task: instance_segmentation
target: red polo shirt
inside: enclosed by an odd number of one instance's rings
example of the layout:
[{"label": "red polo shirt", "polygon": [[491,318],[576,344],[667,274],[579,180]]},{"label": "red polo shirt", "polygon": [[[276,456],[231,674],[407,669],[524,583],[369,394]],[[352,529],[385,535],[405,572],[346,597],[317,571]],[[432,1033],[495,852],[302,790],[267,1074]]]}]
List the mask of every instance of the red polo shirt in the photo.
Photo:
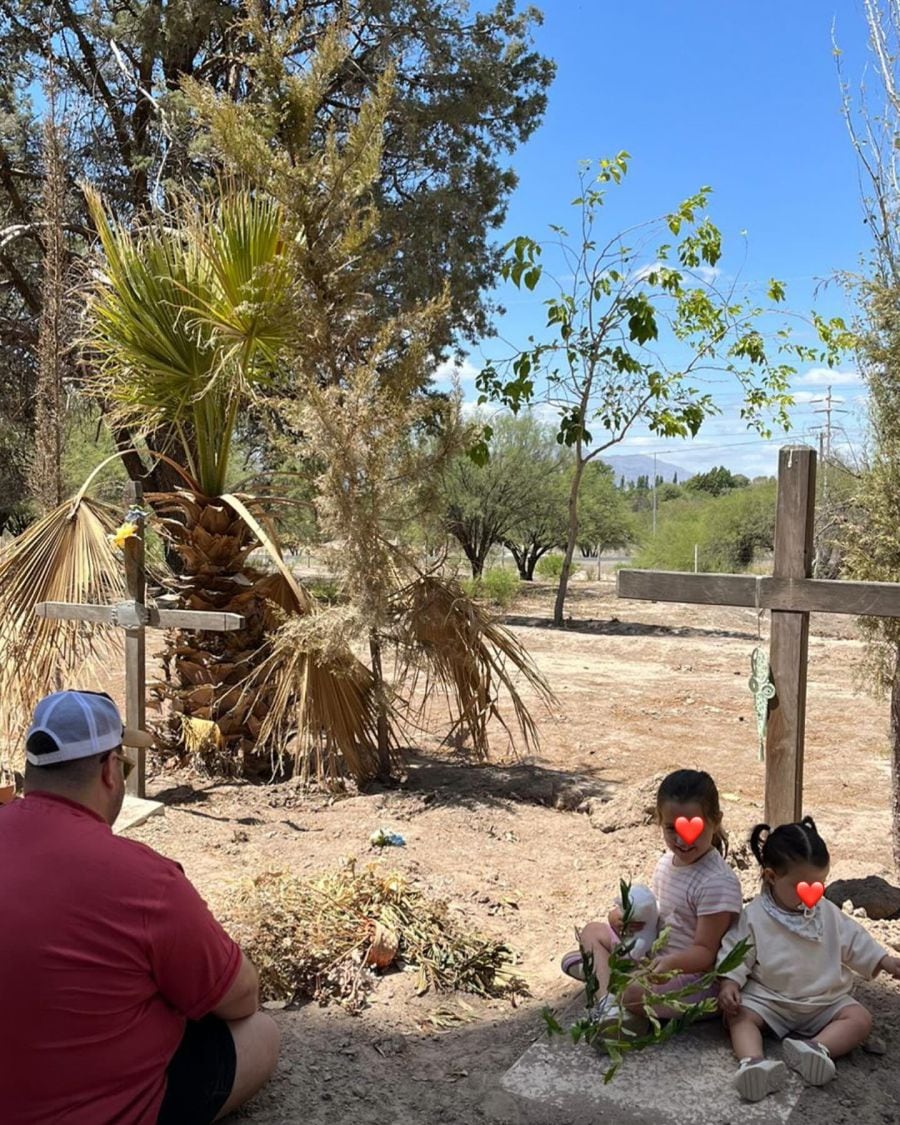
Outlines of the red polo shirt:
[{"label": "red polo shirt", "polygon": [[237,976],[242,955],[177,865],[139,842],[115,836],[100,816],[77,803],[46,793],[33,793],[0,809],[0,1117],[4,1125],[154,1125],[165,1089],[166,1068],[181,1039],[187,1019],[201,1018],[218,1004]]}]

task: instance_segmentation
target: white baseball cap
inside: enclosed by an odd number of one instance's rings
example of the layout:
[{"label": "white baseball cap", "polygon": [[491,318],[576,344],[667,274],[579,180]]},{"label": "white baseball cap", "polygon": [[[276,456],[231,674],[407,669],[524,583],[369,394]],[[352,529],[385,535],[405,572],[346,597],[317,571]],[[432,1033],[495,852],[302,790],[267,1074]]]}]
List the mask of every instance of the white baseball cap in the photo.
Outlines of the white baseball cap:
[{"label": "white baseball cap", "polygon": [[[112,698],[106,693],[72,690],[67,690],[54,693],[40,700],[34,710],[32,721],[26,736],[26,757],[29,763],[40,766],[72,761],[113,750],[123,745],[145,748],[152,745],[153,737],[147,732],[129,729],[124,726],[118,709]],[[35,733],[41,733],[53,740],[58,749],[49,753],[35,754],[28,750],[28,741]]]}]

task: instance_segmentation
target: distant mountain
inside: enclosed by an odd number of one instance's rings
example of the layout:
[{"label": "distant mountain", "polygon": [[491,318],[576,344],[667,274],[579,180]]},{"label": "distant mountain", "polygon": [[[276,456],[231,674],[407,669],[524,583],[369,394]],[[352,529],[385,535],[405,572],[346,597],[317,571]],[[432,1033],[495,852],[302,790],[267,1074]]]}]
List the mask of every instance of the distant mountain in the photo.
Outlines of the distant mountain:
[{"label": "distant mountain", "polygon": [[[612,468],[617,482],[624,476],[626,481],[633,482],[643,475],[652,480],[654,469],[654,457],[645,455],[615,455],[601,458]],[[670,482],[676,477],[681,484],[695,474],[672,463],[667,462],[657,457],[655,468],[656,474],[666,482]]]}]

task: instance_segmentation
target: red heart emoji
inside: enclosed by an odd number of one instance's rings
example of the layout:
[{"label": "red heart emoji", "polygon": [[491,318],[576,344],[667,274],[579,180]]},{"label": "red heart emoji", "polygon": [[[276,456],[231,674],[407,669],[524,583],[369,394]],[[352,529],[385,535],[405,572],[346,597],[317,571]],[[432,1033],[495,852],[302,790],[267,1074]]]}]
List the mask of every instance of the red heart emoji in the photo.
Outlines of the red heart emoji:
[{"label": "red heart emoji", "polygon": [[675,820],[675,829],[680,838],[689,846],[694,843],[704,830],[704,821],[702,817],[696,816],[689,820],[683,816]]},{"label": "red heart emoji", "polygon": [[796,892],[798,896],[808,908],[812,908],[824,894],[824,887],[822,883],[817,881],[811,884],[802,881],[797,883],[796,888]]}]

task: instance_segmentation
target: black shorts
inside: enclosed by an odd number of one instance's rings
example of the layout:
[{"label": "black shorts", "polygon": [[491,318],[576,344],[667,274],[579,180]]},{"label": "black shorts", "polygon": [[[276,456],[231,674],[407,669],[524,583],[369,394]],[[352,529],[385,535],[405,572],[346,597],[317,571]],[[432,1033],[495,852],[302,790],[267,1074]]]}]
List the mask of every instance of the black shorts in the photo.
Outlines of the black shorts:
[{"label": "black shorts", "polygon": [[158,1118],[158,1125],[210,1125],[224,1105],[233,1088],[236,1070],[236,1052],[233,1038],[226,1022],[213,1015],[208,1015],[199,1021],[188,1021],[182,1040],[168,1066],[166,1090]]}]

